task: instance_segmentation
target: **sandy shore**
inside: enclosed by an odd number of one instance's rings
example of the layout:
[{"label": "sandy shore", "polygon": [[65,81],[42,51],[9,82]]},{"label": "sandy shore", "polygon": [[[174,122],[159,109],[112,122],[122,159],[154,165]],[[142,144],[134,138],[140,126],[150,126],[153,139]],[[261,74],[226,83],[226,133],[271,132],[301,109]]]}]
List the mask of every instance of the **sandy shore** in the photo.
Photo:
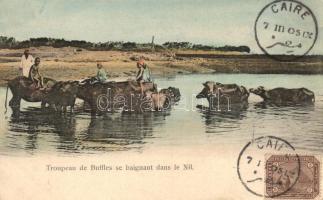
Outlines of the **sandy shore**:
[{"label": "sandy shore", "polygon": [[[323,60],[321,56],[312,57],[291,62],[281,62],[271,59],[266,56],[246,55],[234,52],[205,52],[201,51],[193,52],[188,51],[180,52],[132,52],[110,51],[89,51],[70,47],[64,48],[39,47],[30,49],[32,56],[41,58],[41,72],[44,76],[53,78],[57,80],[78,80],[96,75],[96,62],[100,61],[108,72],[110,78],[131,78],[135,76],[137,70],[136,65],[136,61],[140,56],[144,56],[147,63],[150,67],[154,76],[166,76],[180,74],[203,73],[283,73],[306,74],[323,74]],[[0,49],[0,85],[5,85],[8,79],[12,79],[20,74],[19,67],[20,60],[23,50],[21,49]]]}]

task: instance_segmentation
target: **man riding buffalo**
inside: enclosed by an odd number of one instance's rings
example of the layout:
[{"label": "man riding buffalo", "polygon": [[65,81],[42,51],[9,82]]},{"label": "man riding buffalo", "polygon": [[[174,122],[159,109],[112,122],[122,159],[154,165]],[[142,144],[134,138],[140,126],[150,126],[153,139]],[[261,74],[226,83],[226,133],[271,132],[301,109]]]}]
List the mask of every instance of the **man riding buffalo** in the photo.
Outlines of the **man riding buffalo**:
[{"label": "man riding buffalo", "polygon": [[107,81],[107,74],[105,69],[104,69],[102,64],[101,63],[97,63],[97,69],[98,69],[97,71],[96,80],[100,82],[101,83],[106,83]]},{"label": "man riding buffalo", "polygon": [[39,71],[40,63],[40,59],[38,56],[35,60],[34,66],[33,64],[31,67],[29,73],[29,79],[34,82],[33,83],[37,84],[36,88],[40,88],[43,89],[43,78],[40,74]]},{"label": "man riding buffalo", "polygon": [[141,89],[141,94],[144,95],[144,89],[143,84],[146,82],[152,82],[151,73],[150,69],[149,68],[146,63],[145,64],[144,58],[140,58],[140,59],[137,63],[138,73],[137,71],[136,81],[139,82]]}]

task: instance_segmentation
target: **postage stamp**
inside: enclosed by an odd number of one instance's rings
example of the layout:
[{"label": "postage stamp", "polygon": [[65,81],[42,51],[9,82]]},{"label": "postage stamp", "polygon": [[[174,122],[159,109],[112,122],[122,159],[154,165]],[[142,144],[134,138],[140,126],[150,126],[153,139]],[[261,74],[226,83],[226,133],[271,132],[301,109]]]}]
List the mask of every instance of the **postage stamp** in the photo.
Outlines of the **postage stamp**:
[{"label": "postage stamp", "polygon": [[299,158],[296,153],[294,147],[287,141],[281,138],[273,136],[266,136],[257,138],[249,142],[242,150],[239,155],[237,165],[237,170],[239,178],[241,182],[248,191],[257,196],[270,197],[265,193],[264,189],[266,185],[267,179],[266,175],[264,171],[267,163],[265,159],[267,155],[283,155],[284,158],[293,160],[293,171],[290,172],[293,173],[293,178],[289,179],[289,183],[284,189],[275,195],[278,195],[286,192],[291,189],[298,179],[300,170],[300,165]]},{"label": "postage stamp", "polygon": [[313,156],[296,156],[276,155],[272,155],[267,159],[265,168],[266,178],[266,196],[277,199],[313,199],[319,195],[320,185],[320,162]]},{"label": "postage stamp", "polygon": [[317,39],[318,33],[318,26],[316,18],[311,9],[301,2],[289,0],[277,0],[265,6],[260,12],[257,18],[254,26],[255,36],[258,45],[263,52],[273,58],[282,61],[294,60],[307,54],[313,47]]}]

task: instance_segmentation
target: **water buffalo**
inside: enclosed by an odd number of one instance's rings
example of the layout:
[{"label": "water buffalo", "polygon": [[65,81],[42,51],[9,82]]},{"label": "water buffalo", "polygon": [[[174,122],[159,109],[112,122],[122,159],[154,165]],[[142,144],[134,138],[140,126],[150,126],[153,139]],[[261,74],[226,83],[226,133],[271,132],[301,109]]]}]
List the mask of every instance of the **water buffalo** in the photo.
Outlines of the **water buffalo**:
[{"label": "water buffalo", "polygon": [[301,88],[289,89],[280,87],[269,90],[266,90],[263,86],[259,86],[257,89],[252,88],[249,90],[250,92],[260,96],[262,98],[263,98],[264,102],[272,103],[278,105],[309,104],[313,104],[315,101],[315,97],[314,92],[311,91],[305,88]]},{"label": "water buffalo", "polygon": [[[169,87],[167,88],[162,89],[158,92],[150,93],[153,107],[154,109],[153,108],[154,112],[156,110],[160,111],[170,109],[172,105],[179,101],[181,96],[180,91],[178,88],[173,87]],[[149,92],[146,92],[146,95],[149,95]]]},{"label": "water buffalo", "polygon": [[174,87],[169,87],[165,89],[161,89],[160,92],[161,93],[162,93],[169,97],[170,99],[170,101],[172,104],[178,102],[180,100],[181,94],[179,89]]},{"label": "water buffalo", "polygon": [[156,111],[160,111],[164,109],[167,109],[168,105],[170,105],[167,97],[166,94],[159,92],[155,92],[147,91],[146,93],[146,97],[145,99],[148,106],[146,106],[147,110]]},{"label": "water buffalo", "polygon": [[8,81],[6,97],[6,101],[5,105],[7,105],[7,101],[8,89],[9,87],[12,93],[12,98],[9,102],[9,106],[15,111],[19,111],[21,99],[23,99],[28,102],[42,102],[42,107],[45,107],[46,103],[46,101],[44,101],[44,96],[45,98],[46,94],[50,89],[56,82],[55,80],[48,78],[44,78],[44,88],[47,88],[45,89],[40,89],[29,79],[26,77],[20,76]]},{"label": "water buffalo", "polygon": [[[92,83],[87,80],[80,82],[78,89],[77,97],[83,100],[90,105],[92,115],[94,115],[98,112],[112,112],[121,109],[124,111],[139,111],[140,104],[142,103],[142,99],[141,92],[141,88],[137,82],[133,81],[116,82],[98,83]],[[155,83],[148,83],[144,83],[144,92],[148,91],[157,92]]]},{"label": "water buffalo", "polygon": [[212,81],[208,81],[204,83],[203,84],[204,88],[202,90],[196,97],[197,98],[205,98],[208,100],[209,104],[209,108],[210,110],[214,110],[214,109],[218,111],[223,110],[229,111],[233,109],[244,109],[248,107],[248,101],[249,93],[247,89],[243,86],[239,86],[236,84],[226,84],[216,83]]},{"label": "water buffalo", "polygon": [[44,101],[55,106],[56,110],[61,112],[63,110],[65,113],[67,109],[67,106],[71,106],[70,107],[71,114],[74,110],[74,107],[78,91],[79,86],[79,82],[77,81],[59,81],[53,85],[51,89],[45,96]]},{"label": "water buffalo", "polygon": [[172,105],[180,100],[180,92],[178,88],[170,87],[168,88],[162,89],[158,92],[147,91],[145,94],[146,94],[146,99],[151,105],[151,110],[154,111],[161,111],[165,110],[170,109]]}]

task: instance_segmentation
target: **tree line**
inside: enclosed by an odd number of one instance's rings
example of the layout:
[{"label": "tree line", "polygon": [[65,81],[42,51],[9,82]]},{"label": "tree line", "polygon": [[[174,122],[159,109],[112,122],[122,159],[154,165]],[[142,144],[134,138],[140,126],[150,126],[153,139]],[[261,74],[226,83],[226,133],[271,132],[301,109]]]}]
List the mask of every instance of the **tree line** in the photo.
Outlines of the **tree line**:
[{"label": "tree line", "polygon": [[231,51],[244,52],[249,53],[251,49],[247,46],[227,46],[229,45],[219,47],[210,45],[194,44],[187,42],[166,42],[162,45],[147,43],[124,42],[122,41],[110,41],[102,43],[94,43],[82,40],[70,40],[50,38],[43,37],[35,38],[30,38],[29,40],[19,41],[12,37],[0,36],[0,48],[5,48],[14,49],[34,47],[45,46],[49,46],[57,48],[66,47],[70,47],[83,48],[89,50],[121,50],[128,51],[126,50],[143,51],[150,51],[153,47],[155,51],[172,50],[196,50],[219,51]]}]

